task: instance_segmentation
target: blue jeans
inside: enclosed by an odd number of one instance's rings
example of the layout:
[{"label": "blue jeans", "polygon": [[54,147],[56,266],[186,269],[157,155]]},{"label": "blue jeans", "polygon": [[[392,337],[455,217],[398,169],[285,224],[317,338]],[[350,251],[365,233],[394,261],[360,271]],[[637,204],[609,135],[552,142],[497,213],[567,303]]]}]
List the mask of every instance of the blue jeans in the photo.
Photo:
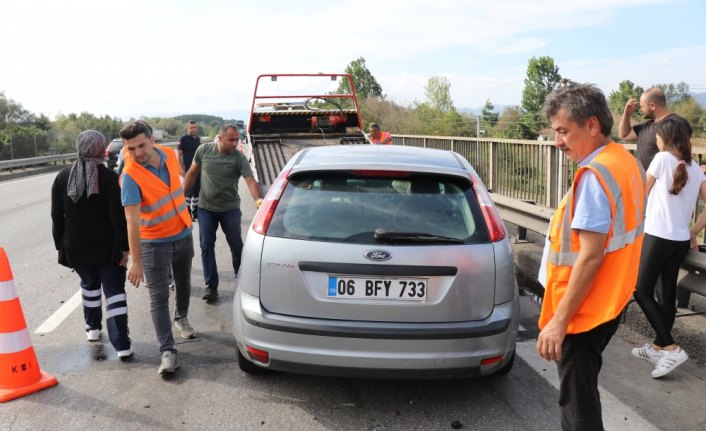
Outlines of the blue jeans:
[{"label": "blue jeans", "polygon": [[233,271],[237,274],[240,266],[243,244],[241,236],[241,222],[242,214],[240,209],[236,209],[222,212],[216,212],[208,210],[204,208],[199,208],[199,231],[202,263],[203,267],[205,283],[207,287],[217,288],[219,284],[219,280],[215,254],[216,233],[219,223],[225,236],[231,251]]},{"label": "blue jeans", "polygon": [[106,300],[106,318],[109,340],[116,351],[129,350],[131,345],[128,326],[127,306],[125,288],[126,268],[113,263],[101,266],[76,267],[75,271],[81,279],[82,297],[84,316],[87,331],[93,329],[102,329],[102,319],[101,286]]}]

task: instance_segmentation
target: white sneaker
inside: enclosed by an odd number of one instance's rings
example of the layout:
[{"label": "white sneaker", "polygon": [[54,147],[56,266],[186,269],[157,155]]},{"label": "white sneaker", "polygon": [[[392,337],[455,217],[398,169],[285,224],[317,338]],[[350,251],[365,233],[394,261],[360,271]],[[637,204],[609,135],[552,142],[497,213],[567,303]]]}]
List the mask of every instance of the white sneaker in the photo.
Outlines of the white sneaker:
[{"label": "white sneaker", "polygon": [[100,336],[101,332],[99,329],[91,329],[86,332],[87,340],[92,342],[100,340]]},{"label": "white sneaker", "polygon": [[664,350],[660,351],[660,357],[654,369],[651,373],[652,378],[658,378],[666,375],[683,363],[689,358],[687,354],[682,348],[678,348],[673,351],[666,351]]},{"label": "white sneaker", "polygon": [[660,356],[659,352],[654,349],[651,344],[647,343],[643,347],[637,348],[633,348],[631,352],[633,356],[648,361],[653,364],[657,364],[658,360],[659,360]]},{"label": "white sneaker", "polygon": [[166,351],[162,353],[161,363],[157,373],[161,375],[174,373],[179,367],[177,360],[177,353],[170,351]]},{"label": "white sneaker", "polygon": [[120,360],[124,361],[127,360],[132,357],[133,353],[133,351],[130,347],[129,349],[120,351],[117,351],[117,356]]},{"label": "white sneaker", "polygon": [[179,331],[182,338],[189,339],[194,338],[196,334],[194,330],[189,323],[186,317],[180,319],[175,321],[175,326]]}]

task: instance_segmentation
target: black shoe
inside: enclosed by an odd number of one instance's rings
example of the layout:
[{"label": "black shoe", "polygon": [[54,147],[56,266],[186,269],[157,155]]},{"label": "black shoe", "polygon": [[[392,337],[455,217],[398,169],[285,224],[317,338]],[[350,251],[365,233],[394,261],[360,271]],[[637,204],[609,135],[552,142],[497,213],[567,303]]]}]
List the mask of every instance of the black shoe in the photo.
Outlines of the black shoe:
[{"label": "black shoe", "polygon": [[214,300],[218,297],[218,292],[216,288],[212,287],[206,287],[205,292],[202,298],[202,299],[207,301]]}]

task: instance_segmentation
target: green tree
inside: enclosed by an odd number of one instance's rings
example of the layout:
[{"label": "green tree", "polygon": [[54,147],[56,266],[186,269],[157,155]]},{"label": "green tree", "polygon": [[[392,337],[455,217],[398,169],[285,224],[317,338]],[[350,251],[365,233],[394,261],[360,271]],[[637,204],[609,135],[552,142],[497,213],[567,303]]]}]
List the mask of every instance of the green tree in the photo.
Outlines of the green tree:
[{"label": "green tree", "polygon": [[75,139],[81,131],[92,129],[103,133],[107,140],[111,140],[119,136],[119,132],[123,124],[122,120],[105,115],[100,118],[91,113],[83,112],[79,114],[71,113],[67,115],[61,114],[57,115],[52,125],[56,138],[57,152],[62,153],[75,152]]},{"label": "green tree", "polygon": [[443,113],[447,113],[456,110],[450,95],[450,81],[445,76],[431,76],[428,80],[424,90],[427,102],[431,108]]},{"label": "green tree", "polygon": [[706,112],[704,112],[700,117],[696,125],[696,127],[694,127],[694,134],[699,136],[702,137],[706,137]]},{"label": "green tree", "polygon": [[699,104],[693,96],[688,96],[672,106],[671,111],[686,119],[692,126],[694,136],[702,136],[702,129],[700,124],[700,120],[706,111]]},{"label": "green tree", "polygon": [[[169,138],[173,139],[178,137],[185,133],[185,125],[188,120],[184,121],[178,120],[174,118],[167,118],[157,117],[146,120],[150,125],[157,129],[163,130],[165,135],[165,139]],[[219,125],[222,124],[222,118],[221,121],[215,120],[212,121],[217,121]]]},{"label": "green tree", "polygon": [[418,103],[415,107],[413,112],[417,119],[416,124],[418,126],[409,132],[413,134],[432,135],[443,135],[444,127],[444,114],[427,103]]},{"label": "green tree", "polygon": [[489,99],[487,99],[481,111],[480,118],[481,116],[481,129],[485,131],[486,136],[491,136],[490,130],[498,123],[499,117],[499,113],[494,112],[495,107],[494,106]]},{"label": "green tree", "polygon": [[50,119],[45,115],[44,114],[40,114],[39,116],[35,118],[35,120],[34,125],[40,129],[46,131],[48,131],[52,130],[52,123]]},{"label": "green tree", "polygon": [[[350,62],[344,70],[345,73],[350,74],[353,80],[358,100],[363,100],[371,97],[380,98],[384,98],[382,87],[380,85],[366,66],[366,62],[363,56]],[[350,86],[347,79],[342,79],[336,92],[340,94],[351,94]]]},{"label": "green tree", "polygon": [[[631,98],[638,100],[644,91],[642,87],[638,86],[629,80],[624,80],[620,82],[617,90],[611,92],[608,98],[608,101],[611,112],[622,115],[627,100]],[[640,115],[637,109],[633,114],[633,117],[636,118]]]},{"label": "green tree", "polygon": [[30,112],[23,108],[21,104],[13,100],[6,97],[4,92],[0,91],[0,129],[4,129],[9,124],[25,124],[23,125],[34,124],[36,121],[36,117]]},{"label": "green tree", "polygon": [[46,154],[49,149],[49,137],[51,129],[51,121],[44,115],[37,116],[24,108],[20,103],[6,97],[4,92],[0,91],[0,159],[21,158],[34,157]]},{"label": "green tree", "polygon": [[52,124],[56,134],[56,152],[60,154],[75,152],[75,140],[80,132],[76,119],[76,114],[72,114],[66,115],[62,114],[58,114]]},{"label": "green tree", "polygon": [[475,136],[476,132],[476,118],[461,114],[454,109],[448,112],[443,115],[443,128],[442,133],[446,136],[455,136],[464,137]]},{"label": "green tree", "polygon": [[45,153],[49,150],[48,132],[33,125],[27,126],[13,123],[7,125],[4,129],[0,131],[0,159],[23,158],[36,157]]},{"label": "green tree", "polygon": [[685,100],[690,97],[689,90],[689,86],[686,82],[682,82],[675,84],[671,83],[667,84],[658,84],[653,87],[659,87],[664,91],[667,102],[667,104],[671,107]]},{"label": "green tree", "polygon": [[364,125],[374,122],[378,123],[386,131],[397,134],[412,133],[411,131],[419,128],[417,116],[413,114],[412,109],[395,103],[387,99],[375,98],[368,98],[360,101],[360,108],[362,120]]},{"label": "green tree", "polygon": [[559,69],[555,64],[553,59],[548,56],[543,56],[538,58],[533,57],[529,61],[527,69],[527,76],[524,81],[525,85],[521,100],[523,132],[525,139],[534,139],[542,128],[546,127],[548,123],[544,118],[542,112],[545,100],[549,93],[555,88],[562,78],[559,73]]},{"label": "green tree", "polygon": [[495,131],[496,136],[509,139],[522,139],[524,133],[521,121],[521,109],[517,106],[507,106],[499,116]]},{"label": "green tree", "polygon": [[6,122],[7,113],[9,109],[8,103],[8,99],[6,97],[4,92],[0,90],[0,130],[4,129]]}]

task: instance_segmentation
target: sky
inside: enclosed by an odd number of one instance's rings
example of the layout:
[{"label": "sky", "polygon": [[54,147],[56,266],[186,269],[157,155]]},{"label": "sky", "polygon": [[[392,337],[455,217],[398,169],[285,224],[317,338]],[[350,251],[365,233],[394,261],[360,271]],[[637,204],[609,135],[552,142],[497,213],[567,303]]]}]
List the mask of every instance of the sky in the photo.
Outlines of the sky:
[{"label": "sky", "polygon": [[645,88],[655,84],[686,82],[693,92],[706,92],[706,3],[701,0],[531,0],[405,0],[311,1],[301,0],[243,1],[221,0],[80,0],[74,1],[0,0],[0,90],[30,111],[49,115],[87,112],[121,118],[191,114],[210,114],[239,119],[249,115],[257,75],[269,73],[341,73],[351,61],[361,57],[389,100],[405,105],[424,100],[424,86],[432,75],[449,78],[451,96],[457,108],[480,108],[488,99],[497,106],[519,105],[528,62],[532,57],[552,56],[561,75],[575,81],[595,83],[608,95],[625,79]]}]

